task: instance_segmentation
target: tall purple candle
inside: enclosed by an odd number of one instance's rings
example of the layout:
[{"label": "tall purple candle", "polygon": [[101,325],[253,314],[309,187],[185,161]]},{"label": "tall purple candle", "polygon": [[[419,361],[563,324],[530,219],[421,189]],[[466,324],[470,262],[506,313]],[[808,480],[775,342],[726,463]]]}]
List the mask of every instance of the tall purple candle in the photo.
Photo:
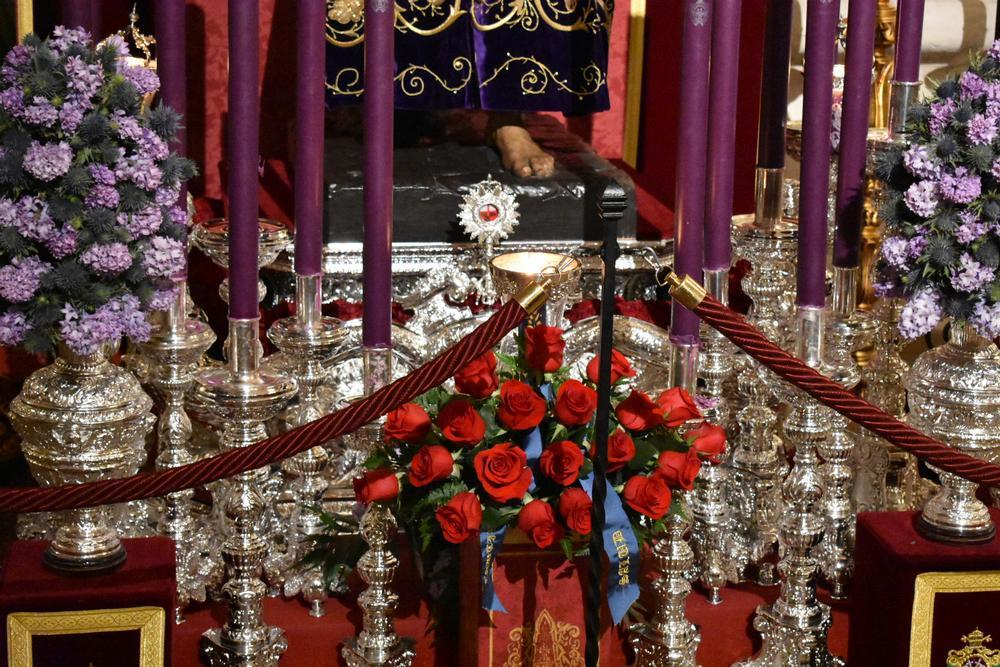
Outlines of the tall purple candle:
[{"label": "tall purple candle", "polygon": [[731,228],[733,208],[733,195],[737,101],[738,89],[741,0],[715,0],[712,34],[710,95],[710,123],[708,133],[708,158],[705,236],[705,270],[729,270],[731,263]]},{"label": "tall purple candle", "polygon": [[[186,41],[185,18],[185,0],[157,0],[155,7],[156,65],[161,84],[160,91],[160,101],[181,115],[182,121],[178,127],[175,139],[170,146],[173,151],[182,156],[187,154],[186,135],[184,118],[187,112],[186,105],[186,63],[185,59]],[[186,211],[187,187],[186,183],[181,186],[177,205]],[[177,277],[185,277],[183,273]]]},{"label": "tall purple candle", "polygon": [[394,4],[389,0],[371,0],[365,3],[365,90],[363,103],[364,125],[364,214],[363,283],[363,346],[368,347],[385,347],[391,344],[392,269],[391,254],[393,223],[393,129],[395,64],[394,59]]},{"label": "tall purple candle", "polygon": [[849,5],[845,76],[839,154],[834,252],[834,266],[848,268],[859,266],[860,258],[860,240],[864,210],[865,176],[868,127],[876,17],[876,5],[869,0],[851,0]]},{"label": "tall purple candle", "polygon": [[295,214],[295,271],[301,275],[314,275],[322,273],[323,175],[325,51],[326,0],[298,0],[297,42],[296,137],[296,151],[294,180]]},{"label": "tall purple candle", "polygon": [[901,82],[919,82],[919,73],[920,57],[925,6],[925,0],[898,0],[897,13],[895,58],[894,69],[894,80]]},{"label": "tall purple candle", "polygon": [[757,167],[771,169],[783,168],[785,163],[785,130],[787,111],[790,50],[793,0],[768,0],[762,66],[760,108],[757,155]]},{"label": "tall purple candle", "polygon": [[258,173],[257,169],[259,149],[259,0],[229,0],[228,11],[229,67],[227,144],[229,215],[229,315],[231,319],[252,319],[258,317]]},{"label": "tall purple candle", "polygon": [[839,19],[839,3],[828,0],[808,0],[807,13],[802,151],[798,245],[797,288],[797,305],[804,307],[825,307],[825,284],[828,199],[830,170],[833,91],[833,70],[836,53],[837,26]]},{"label": "tall purple candle", "polygon": [[[687,275],[701,281],[703,270],[707,136],[707,124],[709,101],[709,67],[712,37],[712,0],[684,0],[681,51],[681,87],[679,97],[679,135],[677,164],[681,166],[677,174],[674,223],[675,267],[679,275]],[[672,305],[671,340],[681,345],[696,345],[699,340],[699,318],[675,300]]]}]

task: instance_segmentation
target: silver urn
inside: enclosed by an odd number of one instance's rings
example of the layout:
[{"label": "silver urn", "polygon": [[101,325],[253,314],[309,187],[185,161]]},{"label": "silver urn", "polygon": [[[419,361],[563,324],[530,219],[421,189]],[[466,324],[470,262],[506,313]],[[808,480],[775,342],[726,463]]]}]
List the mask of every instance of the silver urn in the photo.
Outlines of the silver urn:
[{"label": "silver urn", "polygon": [[[21,392],[11,403],[10,411],[12,423],[22,439],[22,449],[34,478],[43,486],[81,483],[135,474],[145,460],[145,437],[155,423],[151,400],[133,374],[107,361],[113,348],[109,345],[94,354],[81,356],[62,346],[55,362],[33,373],[25,382]],[[115,567],[125,560],[125,552],[115,529],[110,524],[104,507],[67,511],[45,555],[46,564],[56,569],[83,572],[104,570]]]},{"label": "silver urn", "polygon": [[[948,343],[923,353],[915,362],[906,379],[910,408],[909,423],[919,430],[969,455],[986,460],[997,461],[1000,454],[1000,432],[996,429],[1000,419],[1000,351],[995,344],[977,334],[965,322],[953,322]],[[977,484],[941,471],[941,485],[936,495],[926,503],[916,528],[927,538],[945,542],[973,543],[991,540],[996,531],[986,505],[976,498]]]}]

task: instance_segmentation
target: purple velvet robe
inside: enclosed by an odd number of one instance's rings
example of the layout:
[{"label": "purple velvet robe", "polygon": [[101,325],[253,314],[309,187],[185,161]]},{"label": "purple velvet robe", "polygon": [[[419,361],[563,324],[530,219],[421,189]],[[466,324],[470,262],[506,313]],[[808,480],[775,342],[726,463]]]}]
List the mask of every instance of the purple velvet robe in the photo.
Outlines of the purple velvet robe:
[{"label": "purple velvet robe", "polygon": [[[609,102],[606,78],[612,0],[396,0],[396,66],[395,97],[397,109],[477,108],[502,111],[560,111],[571,115],[607,110]],[[356,102],[363,93],[363,23],[362,0],[338,0],[328,12],[327,93],[330,104]]]}]

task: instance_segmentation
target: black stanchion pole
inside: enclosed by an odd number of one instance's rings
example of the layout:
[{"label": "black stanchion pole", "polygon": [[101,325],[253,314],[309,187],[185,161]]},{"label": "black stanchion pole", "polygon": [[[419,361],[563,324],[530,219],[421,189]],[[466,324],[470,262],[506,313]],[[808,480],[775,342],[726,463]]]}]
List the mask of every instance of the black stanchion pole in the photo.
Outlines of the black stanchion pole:
[{"label": "black stanchion pole", "polygon": [[606,187],[600,204],[603,234],[603,257],[604,267],[600,314],[599,368],[597,389],[598,399],[596,414],[595,439],[596,454],[593,459],[592,522],[589,546],[590,569],[586,597],[585,622],[586,636],[585,659],[587,667],[597,667],[600,658],[601,611],[605,603],[602,594],[602,582],[604,578],[603,556],[604,552],[602,535],[605,519],[607,449],[610,421],[611,361],[615,298],[615,263],[619,253],[618,240],[618,223],[623,217],[626,205],[626,192],[617,181],[612,181]]}]

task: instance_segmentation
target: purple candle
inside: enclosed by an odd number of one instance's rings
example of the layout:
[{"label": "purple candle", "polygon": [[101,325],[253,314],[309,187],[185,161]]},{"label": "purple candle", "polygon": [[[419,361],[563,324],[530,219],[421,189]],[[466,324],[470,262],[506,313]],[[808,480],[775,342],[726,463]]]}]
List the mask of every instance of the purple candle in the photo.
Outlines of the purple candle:
[{"label": "purple candle", "polygon": [[924,14],[925,0],[898,0],[894,73],[894,80],[901,82],[919,82],[919,70]]},{"label": "purple candle", "polygon": [[708,159],[705,240],[705,270],[729,270],[731,263],[731,227],[733,207],[733,193],[739,62],[741,0],[715,0],[712,34],[710,96],[710,124],[708,132]]},{"label": "purple candle", "polygon": [[301,275],[314,275],[322,273],[323,175],[325,53],[325,0],[299,0],[297,30],[296,149],[294,182],[295,204],[295,271]]},{"label": "purple candle", "polygon": [[768,0],[762,65],[757,167],[771,169],[783,168],[785,163],[785,131],[787,107],[792,13],[792,0]]},{"label": "purple candle", "polygon": [[833,92],[833,70],[836,53],[837,26],[839,19],[839,3],[828,0],[808,0],[807,13],[801,178],[798,242],[797,287],[797,305],[804,307],[824,308],[827,235],[827,217],[830,169]]},{"label": "purple candle", "polygon": [[365,4],[365,90],[363,104],[364,126],[364,217],[363,278],[363,346],[376,348],[390,346],[391,340],[392,271],[391,256],[393,221],[393,129],[395,64],[394,59],[394,4],[388,0],[371,0]]},{"label": "purple candle", "polygon": [[[679,135],[677,164],[681,166],[677,175],[674,219],[675,267],[679,275],[687,275],[701,281],[703,270],[703,259],[706,183],[707,123],[709,100],[709,67],[712,37],[712,0],[683,0],[684,10],[681,49],[681,88],[679,96]],[[680,345],[696,345],[699,340],[699,318],[675,300],[672,305],[671,340]]]},{"label": "purple candle", "polygon": [[[185,124],[183,118],[186,114],[186,81],[185,58],[186,41],[185,18],[185,0],[158,0],[155,6],[156,65],[161,84],[160,91],[160,101],[182,116],[182,120],[170,149],[180,155],[187,155]],[[181,188],[177,204],[186,211],[187,187],[186,182]],[[184,278],[186,271],[177,277]]]},{"label": "purple candle", "polygon": [[848,268],[859,266],[860,258],[860,240],[864,210],[866,156],[876,16],[876,5],[869,0],[851,0],[849,5],[845,76],[840,139],[834,254],[834,266]]},{"label": "purple candle", "polygon": [[228,6],[229,71],[228,92],[228,121],[227,136],[229,219],[229,318],[234,319],[253,319],[258,317],[258,174],[257,169],[259,149],[259,0],[230,0]]}]

